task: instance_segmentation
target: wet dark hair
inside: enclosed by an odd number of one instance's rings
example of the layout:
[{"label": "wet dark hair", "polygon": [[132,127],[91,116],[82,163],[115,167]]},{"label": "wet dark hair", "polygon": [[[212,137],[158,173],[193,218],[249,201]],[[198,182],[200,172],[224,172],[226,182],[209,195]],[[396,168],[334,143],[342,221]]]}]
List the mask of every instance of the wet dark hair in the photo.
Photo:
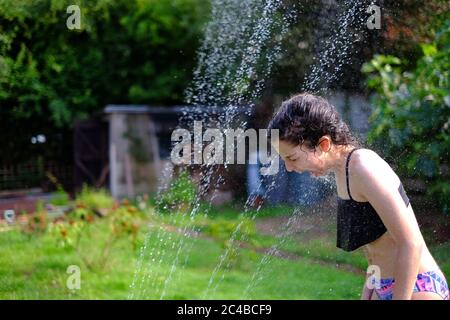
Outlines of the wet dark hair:
[{"label": "wet dark hair", "polygon": [[279,129],[279,139],[286,142],[296,145],[300,144],[310,149],[314,149],[319,143],[319,139],[325,135],[329,135],[334,145],[347,145],[360,146],[359,142],[353,135],[347,124],[341,120],[340,116],[335,107],[322,97],[307,93],[303,93],[294,96],[283,102],[280,108],[274,114],[268,126],[268,130],[275,129]]}]

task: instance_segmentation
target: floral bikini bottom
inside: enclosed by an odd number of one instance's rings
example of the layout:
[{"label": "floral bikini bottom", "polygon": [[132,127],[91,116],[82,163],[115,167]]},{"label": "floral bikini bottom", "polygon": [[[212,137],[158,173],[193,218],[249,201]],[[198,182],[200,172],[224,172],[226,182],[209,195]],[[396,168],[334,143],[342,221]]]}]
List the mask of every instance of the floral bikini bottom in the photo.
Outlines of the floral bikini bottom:
[{"label": "floral bikini bottom", "polygon": [[[418,274],[416,282],[414,287],[413,292],[432,292],[436,293],[441,296],[443,300],[449,300],[449,289],[445,277],[442,272],[438,270],[439,271],[431,271]],[[375,287],[375,291],[377,295],[380,300],[392,300],[393,294],[393,288],[395,284],[394,278],[386,278],[384,279],[380,279],[379,283],[376,281]]]}]

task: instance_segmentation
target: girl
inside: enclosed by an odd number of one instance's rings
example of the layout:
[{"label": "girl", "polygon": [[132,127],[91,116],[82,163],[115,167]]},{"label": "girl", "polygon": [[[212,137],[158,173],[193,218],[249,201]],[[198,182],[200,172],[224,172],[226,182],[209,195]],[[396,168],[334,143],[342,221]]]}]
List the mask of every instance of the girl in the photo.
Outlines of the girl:
[{"label": "girl", "polygon": [[279,129],[279,143],[274,147],[284,161],[287,170],[300,173],[306,171],[317,177],[332,171],[335,176],[338,198],[337,227],[337,247],[350,252],[363,246],[369,265],[369,269],[376,271],[375,276],[365,282],[361,299],[438,299],[449,300],[449,289],[445,278],[429,251],[422,236],[411,205],[400,180],[388,164],[376,152],[361,147],[354,137],[333,106],[321,97],[306,93],[297,95],[282,103],[281,107],[272,118],[268,129]]}]

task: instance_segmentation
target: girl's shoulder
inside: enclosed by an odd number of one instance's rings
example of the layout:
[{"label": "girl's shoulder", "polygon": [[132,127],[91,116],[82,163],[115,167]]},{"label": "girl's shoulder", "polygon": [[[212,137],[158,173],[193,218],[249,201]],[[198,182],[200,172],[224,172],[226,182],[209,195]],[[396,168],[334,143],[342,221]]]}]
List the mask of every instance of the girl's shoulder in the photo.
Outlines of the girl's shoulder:
[{"label": "girl's shoulder", "polygon": [[387,182],[395,183],[399,182],[399,178],[389,164],[376,152],[370,149],[365,148],[361,148],[354,151],[351,157],[351,162],[349,165],[351,174],[349,175],[353,177],[355,183],[367,183],[366,179],[369,174],[372,177],[376,176],[380,177]]},{"label": "girl's shoulder", "polygon": [[380,166],[387,165],[389,166],[385,160],[376,152],[370,149],[366,148],[359,148],[353,152],[351,156],[351,160],[352,164],[353,167],[362,166]]},{"label": "girl's shoulder", "polygon": [[354,171],[355,171],[360,168],[364,167],[368,167],[377,166],[381,165],[381,161],[384,161],[376,152],[370,149],[366,148],[357,148],[359,149],[353,151],[350,156],[351,158],[349,163],[349,167]]}]

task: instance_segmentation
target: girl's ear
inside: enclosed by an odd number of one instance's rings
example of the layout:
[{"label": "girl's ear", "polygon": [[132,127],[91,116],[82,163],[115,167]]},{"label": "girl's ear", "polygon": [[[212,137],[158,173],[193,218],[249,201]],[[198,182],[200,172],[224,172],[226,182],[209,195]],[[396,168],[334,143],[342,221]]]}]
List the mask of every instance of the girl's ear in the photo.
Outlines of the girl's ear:
[{"label": "girl's ear", "polygon": [[323,136],[320,141],[319,144],[319,146],[322,152],[328,152],[331,148],[331,138],[328,136]]}]

